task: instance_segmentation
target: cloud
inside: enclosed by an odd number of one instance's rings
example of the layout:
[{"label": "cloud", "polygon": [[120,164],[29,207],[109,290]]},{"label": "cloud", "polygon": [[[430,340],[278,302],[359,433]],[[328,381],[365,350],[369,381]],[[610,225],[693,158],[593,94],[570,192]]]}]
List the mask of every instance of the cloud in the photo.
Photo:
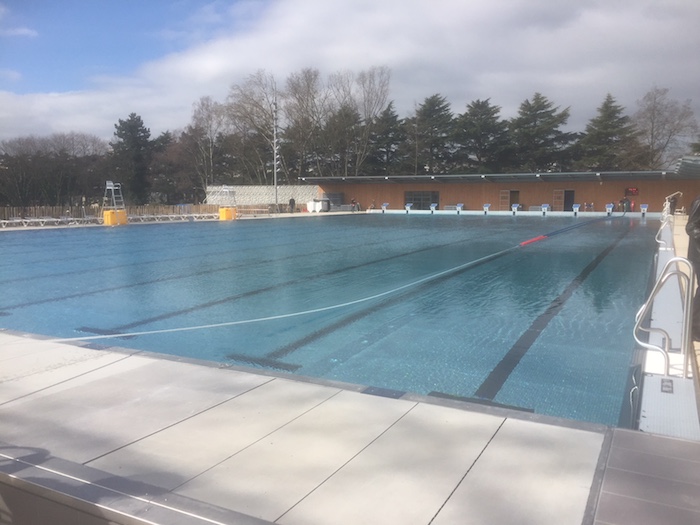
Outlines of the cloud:
[{"label": "cloud", "polygon": [[22,77],[21,73],[17,71],[9,69],[0,69],[0,79],[11,82],[15,82],[19,81]]},{"label": "cloud", "polygon": [[[32,29],[25,27],[0,27],[0,37],[29,37],[33,38],[38,36],[38,32]],[[4,22],[4,21],[10,13],[9,9],[2,4],[0,4],[0,23]]]},{"label": "cloud", "polygon": [[0,29],[0,36],[5,37],[38,37],[38,32],[32,29],[24,27],[15,27],[17,28]]},{"label": "cloud", "polygon": [[[181,50],[143,64],[129,76],[92,78],[84,90],[67,93],[39,93],[19,95],[8,92],[0,93],[0,140],[23,133],[47,134],[56,131],[80,131],[111,139],[116,120],[136,111],[154,134],[187,126],[193,104],[204,95],[223,102],[231,85],[262,69],[274,75],[281,89],[288,74],[310,67],[319,69],[323,75],[344,70],[358,72],[374,66],[387,66],[392,70],[391,95],[400,116],[408,116],[425,98],[437,93],[446,97],[455,113],[463,112],[470,101],[489,98],[493,104],[501,106],[504,119],[515,115],[521,102],[538,91],[562,108],[571,107],[570,126],[581,131],[609,92],[632,114],[638,101],[653,85],[670,88],[670,95],[680,100],[697,97],[700,69],[695,67],[700,41],[694,22],[700,18],[700,2],[666,0],[661,7],[655,0],[580,0],[574,3],[555,0],[463,0],[399,0],[335,2],[324,0],[277,0],[266,2],[250,0],[241,2],[212,2],[167,31],[188,43]],[[696,99],[693,108],[700,117]]]}]

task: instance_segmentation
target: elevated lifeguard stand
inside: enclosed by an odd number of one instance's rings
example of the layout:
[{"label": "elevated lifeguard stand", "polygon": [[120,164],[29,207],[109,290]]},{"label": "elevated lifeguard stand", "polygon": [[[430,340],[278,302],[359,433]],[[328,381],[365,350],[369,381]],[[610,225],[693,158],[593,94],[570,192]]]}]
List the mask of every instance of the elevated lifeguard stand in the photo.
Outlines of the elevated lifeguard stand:
[{"label": "elevated lifeguard stand", "polygon": [[102,214],[105,225],[111,226],[125,224],[128,222],[124,201],[121,188],[121,183],[110,181],[106,181],[104,197],[103,198],[103,209]]},{"label": "elevated lifeguard stand", "polygon": [[223,221],[226,220],[233,220],[237,219],[236,192],[231,187],[224,185],[220,186],[210,187],[207,191],[206,203],[219,205],[219,219]]}]

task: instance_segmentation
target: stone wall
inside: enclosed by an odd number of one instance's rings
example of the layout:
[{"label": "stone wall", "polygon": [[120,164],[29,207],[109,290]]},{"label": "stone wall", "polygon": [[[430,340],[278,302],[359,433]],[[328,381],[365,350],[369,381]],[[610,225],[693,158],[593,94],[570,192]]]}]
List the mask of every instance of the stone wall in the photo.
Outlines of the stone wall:
[{"label": "stone wall", "polygon": [[[275,186],[208,186],[206,203],[227,206],[237,205],[242,206],[254,206],[265,207],[275,204]],[[299,207],[320,196],[318,186],[277,186],[277,202],[281,205],[287,205],[293,197]]]}]

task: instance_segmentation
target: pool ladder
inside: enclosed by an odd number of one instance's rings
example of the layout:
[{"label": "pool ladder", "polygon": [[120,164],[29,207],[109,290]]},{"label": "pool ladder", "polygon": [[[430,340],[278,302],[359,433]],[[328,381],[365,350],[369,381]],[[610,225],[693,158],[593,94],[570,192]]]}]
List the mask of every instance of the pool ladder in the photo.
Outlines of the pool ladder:
[{"label": "pool ladder", "polygon": [[[689,353],[694,350],[692,342],[692,312],[695,275],[693,267],[688,259],[681,257],[671,257],[665,264],[655,283],[649,296],[636,315],[633,333],[636,342],[644,348],[660,352],[664,359],[664,375],[669,377],[670,367],[671,335],[661,327],[646,327],[642,325],[649,316],[654,300],[668,280],[675,276],[678,278],[683,311],[680,341],[680,351],[683,361],[682,378],[690,377],[689,368]],[[656,238],[660,251],[670,251],[674,249],[663,238],[662,232],[666,229],[672,236],[673,216],[670,212],[669,203],[670,195],[665,202],[661,221],[662,223]],[[664,346],[657,346],[639,338],[639,332],[656,333],[662,336]],[[681,265],[686,265],[686,271],[682,271]]]}]

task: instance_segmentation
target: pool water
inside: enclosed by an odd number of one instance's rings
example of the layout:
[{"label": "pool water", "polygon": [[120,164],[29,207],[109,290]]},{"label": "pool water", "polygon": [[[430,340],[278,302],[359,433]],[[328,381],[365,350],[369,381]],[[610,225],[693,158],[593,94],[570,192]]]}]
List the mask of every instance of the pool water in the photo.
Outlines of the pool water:
[{"label": "pool water", "polygon": [[[112,334],[120,337],[91,340],[94,344],[125,347],[360,384],[389,390],[476,399],[560,417],[618,426],[627,398],[626,386],[636,351],[632,333],[635,314],[645,298],[655,250],[656,221],[621,217],[591,220],[584,217],[513,217],[361,214],[304,218],[3,232],[0,236],[0,327],[63,338],[90,337]],[[557,235],[520,247],[522,242],[550,232]]]}]

